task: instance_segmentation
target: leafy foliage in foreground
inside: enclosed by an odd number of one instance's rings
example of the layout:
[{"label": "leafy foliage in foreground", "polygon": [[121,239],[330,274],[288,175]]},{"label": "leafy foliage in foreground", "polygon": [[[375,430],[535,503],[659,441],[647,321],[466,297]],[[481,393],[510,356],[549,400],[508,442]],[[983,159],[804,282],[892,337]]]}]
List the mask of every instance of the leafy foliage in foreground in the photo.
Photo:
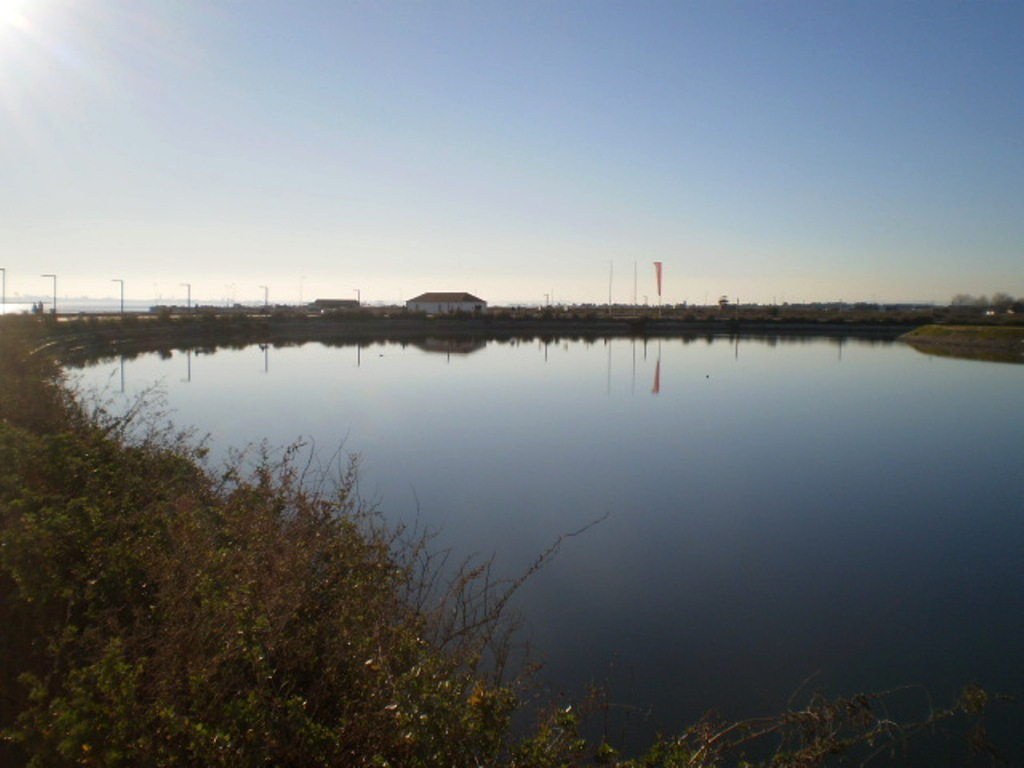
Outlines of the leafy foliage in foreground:
[{"label": "leafy foliage in foreground", "polygon": [[[473,642],[428,643],[430,616],[408,599],[413,560],[404,565],[395,554],[395,538],[353,499],[353,475],[344,477],[332,497],[302,489],[301,477],[288,457],[276,465],[263,455],[251,472],[210,473],[201,467],[202,449],[159,429],[128,441],[124,420],[87,413],[63,388],[57,368],[4,343],[4,392],[25,391],[4,408],[0,431],[0,491],[2,495],[3,723],[9,740],[35,764],[250,764],[427,765],[487,763],[502,747],[513,696],[473,674]],[[5,374],[28,361],[39,366],[18,386]]]},{"label": "leafy foliage in foreground", "polygon": [[763,765],[823,766],[834,756],[902,744],[904,737],[939,721],[966,716],[978,745],[986,743],[975,719],[987,700],[976,690],[954,709],[931,714],[918,724],[898,725],[879,714],[879,698],[813,701],[807,708],[763,720],[729,723],[706,719],[676,737],[663,739],[641,758],[624,760],[605,742],[583,738],[584,723],[572,707],[544,713],[530,731],[516,736],[509,723],[521,705],[515,687],[483,671],[485,658],[501,671],[503,611],[511,587],[492,584],[487,567],[464,567],[446,583],[419,541],[405,541],[360,504],[354,493],[354,468],[341,474],[329,495],[288,455],[277,461],[262,453],[244,472],[241,463],[217,472],[204,467],[202,446],[165,428],[132,426],[139,413],[115,418],[100,409],[89,410],[69,392],[55,363],[40,351],[36,324],[0,322],[0,717],[5,765],[116,765],[561,766],[609,764],[635,768],[753,764],[755,753]]}]

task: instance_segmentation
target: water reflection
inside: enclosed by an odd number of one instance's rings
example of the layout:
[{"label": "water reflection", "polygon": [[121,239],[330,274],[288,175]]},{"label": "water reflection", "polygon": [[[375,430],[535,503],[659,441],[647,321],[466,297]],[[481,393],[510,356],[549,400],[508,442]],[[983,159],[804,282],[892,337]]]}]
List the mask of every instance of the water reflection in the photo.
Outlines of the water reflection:
[{"label": "water reflection", "polygon": [[[115,363],[125,367],[128,396],[162,379],[178,422],[210,432],[214,451],[266,439],[280,446],[307,435],[328,452],[340,443],[362,455],[361,491],[379,501],[389,518],[440,529],[437,544],[464,554],[496,555],[505,575],[519,574],[559,535],[610,513],[606,521],[566,545],[557,559],[523,588],[519,603],[547,685],[576,696],[591,682],[607,683],[617,712],[650,711],[646,727],[676,728],[712,706],[731,718],[778,711],[805,680],[839,694],[923,682],[941,704],[965,681],[1024,696],[1019,670],[1024,639],[1024,527],[1020,437],[1024,430],[1023,368],[927,357],[892,343],[862,340],[691,336],[677,339],[508,340],[461,348],[458,343],[273,346],[268,345],[204,353],[192,383],[192,351],[182,361],[153,354],[87,367],[82,377],[101,385]],[[274,414],[274,420],[256,424],[252,413]],[[262,354],[263,370],[257,375],[253,354]]]},{"label": "water reflection", "polygon": [[451,355],[468,355],[486,348],[488,342],[478,339],[457,339],[428,337],[425,341],[413,344],[413,346],[425,352],[443,354],[450,359]]}]

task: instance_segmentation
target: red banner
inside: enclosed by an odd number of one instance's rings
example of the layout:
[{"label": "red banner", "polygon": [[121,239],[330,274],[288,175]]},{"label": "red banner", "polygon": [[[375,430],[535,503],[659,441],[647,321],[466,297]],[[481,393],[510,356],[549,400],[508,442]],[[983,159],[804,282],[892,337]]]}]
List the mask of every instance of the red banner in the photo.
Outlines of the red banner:
[{"label": "red banner", "polygon": [[658,296],[661,297],[662,293],[662,261],[654,261],[657,283],[657,288]]}]

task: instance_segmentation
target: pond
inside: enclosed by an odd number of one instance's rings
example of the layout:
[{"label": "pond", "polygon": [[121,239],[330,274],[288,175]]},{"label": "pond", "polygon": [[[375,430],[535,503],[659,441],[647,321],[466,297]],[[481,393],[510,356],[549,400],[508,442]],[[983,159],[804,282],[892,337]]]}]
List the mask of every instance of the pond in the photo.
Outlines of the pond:
[{"label": "pond", "polygon": [[533,654],[543,663],[538,679],[553,691],[577,699],[591,682],[605,686],[614,711],[631,735],[678,728],[712,707],[730,718],[775,713],[815,688],[837,695],[921,684],[942,705],[967,681],[1017,696],[1024,694],[1024,367],[926,356],[898,343],[842,339],[701,337],[653,340],[537,341],[266,347],[154,354],[93,364],[78,373],[84,385],[129,398],[159,381],[177,423],[209,434],[215,453],[265,439],[277,447],[305,438],[326,456],[342,447],[361,456],[360,492],[378,502],[387,518],[440,530],[436,544],[462,555],[494,556],[501,574],[520,574],[561,535],[601,522],[563,541],[559,555],[525,584],[516,601]]}]

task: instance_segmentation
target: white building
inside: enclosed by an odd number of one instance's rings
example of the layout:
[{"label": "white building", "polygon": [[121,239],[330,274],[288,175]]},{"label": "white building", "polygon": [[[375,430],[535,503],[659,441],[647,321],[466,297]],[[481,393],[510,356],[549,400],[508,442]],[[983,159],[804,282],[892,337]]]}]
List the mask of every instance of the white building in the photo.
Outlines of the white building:
[{"label": "white building", "polygon": [[444,314],[456,312],[479,313],[486,312],[487,302],[469,293],[461,292],[427,292],[406,301],[406,309],[434,314]]}]

